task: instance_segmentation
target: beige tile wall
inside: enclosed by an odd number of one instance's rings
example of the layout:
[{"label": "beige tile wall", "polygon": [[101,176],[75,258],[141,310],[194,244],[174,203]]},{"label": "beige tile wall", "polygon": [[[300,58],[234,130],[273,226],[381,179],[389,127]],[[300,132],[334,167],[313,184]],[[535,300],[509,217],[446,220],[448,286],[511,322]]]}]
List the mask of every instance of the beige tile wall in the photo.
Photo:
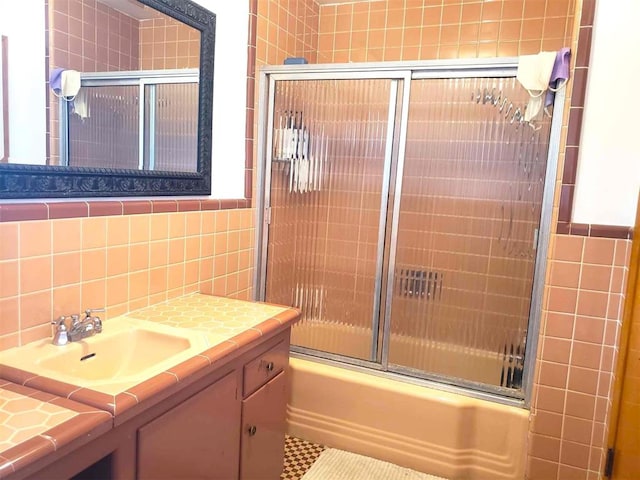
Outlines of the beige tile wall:
[{"label": "beige tile wall", "polygon": [[251,298],[253,266],[253,211],[249,209],[234,210],[204,211],[80,218],[0,223],[0,349],[9,348],[51,335],[50,322],[61,315],[78,313],[85,309],[106,307],[105,319],[170,298],[197,291],[246,299]]}]

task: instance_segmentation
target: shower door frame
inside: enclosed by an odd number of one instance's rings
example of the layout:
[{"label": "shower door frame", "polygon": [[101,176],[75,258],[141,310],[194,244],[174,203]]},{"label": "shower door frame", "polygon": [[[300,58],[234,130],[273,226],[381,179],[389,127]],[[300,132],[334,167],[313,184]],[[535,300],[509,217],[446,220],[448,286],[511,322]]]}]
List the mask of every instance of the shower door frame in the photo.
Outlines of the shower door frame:
[{"label": "shower door frame", "polygon": [[[149,156],[149,167],[145,169],[145,139],[153,146],[155,140],[155,125],[156,121],[154,100],[157,85],[170,84],[199,84],[199,69],[169,69],[165,70],[144,70],[109,72],[90,72],[81,74],[81,87],[110,87],[125,86],[138,87],[138,171],[154,171],[155,155],[152,147]],[[58,111],[60,144],[58,153],[60,158],[61,165],[70,166],[70,107],[68,101],[60,101]],[[150,113],[145,114],[145,106],[147,98],[151,98]],[[147,95],[145,87],[150,86],[150,91]],[[148,129],[150,138],[144,137]]]},{"label": "shower door frame", "polygon": [[[280,75],[276,73],[270,75],[268,81],[268,111],[273,112],[275,101],[275,82],[285,80],[368,80],[373,79],[390,81],[389,106],[385,137],[386,141],[384,159],[380,212],[378,226],[378,242],[376,256],[376,272],[382,272],[385,252],[385,237],[391,180],[392,159],[399,93],[398,82],[403,82],[404,88],[410,81],[411,72],[405,69],[401,71],[386,70],[369,72],[364,75],[361,71],[297,73]],[[383,368],[382,364],[373,359],[378,356],[381,312],[380,308],[383,279],[381,275],[376,275],[373,300],[371,352],[369,360],[365,360],[299,346],[292,346],[294,352],[314,357],[318,356],[312,352],[321,352],[324,358],[341,363],[347,362],[360,367],[379,370]],[[265,184],[259,183],[260,199],[258,214],[263,214],[259,227],[267,230],[270,222],[270,199],[271,169],[264,168],[262,173],[259,168],[265,166],[272,160],[272,136],[267,134],[265,147],[266,161],[259,164],[258,176]],[[268,251],[268,235],[263,235],[261,231],[256,238],[256,245],[261,246],[258,250],[257,264],[263,268],[264,274],[255,276],[258,287],[253,292],[260,292],[260,298],[264,300],[266,293],[266,279],[267,257],[261,253]],[[266,133],[273,130],[273,114],[267,118]],[[403,95],[402,115],[407,111],[408,95]],[[406,125],[406,118],[400,120]],[[259,150],[263,143],[259,140]],[[259,153],[259,158],[265,158]],[[261,133],[263,127],[259,127]]]},{"label": "shower door frame", "polygon": [[[426,371],[427,378],[412,376],[396,367],[393,372],[388,370],[388,356],[395,257],[396,253],[411,86],[411,80],[453,78],[511,78],[516,76],[518,58],[505,58],[458,60],[440,60],[413,62],[395,62],[270,66],[261,68],[259,87],[257,164],[256,215],[256,267],[254,275],[254,300],[265,301],[270,202],[273,114],[276,81],[291,80],[387,79],[393,82],[403,81],[402,92],[397,94],[394,104],[390,101],[389,120],[400,119],[399,134],[394,135],[395,125],[387,125],[388,133],[385,155],[385,170],[381,206],[387,206],[380,214],[379,235],[388,237],[390,244],[379,242],[376,265],[376,288],[373,303],[379,307],[372,321],[372,356],[376,354],[379,334],[383,336],[381,361],[368,361],[303,347],[291,346],[294,356],[410,383],[505,404],[528,408],[530,404],[542,310],[542,302],[548,250],[551,233],[551,224],[565,96],[565,88],[556,93],[551,124],[534,271],[526,340],[526,349],[521,390],[515,390],[456,378],[442,377]],[[389,257],[386,280],[382,278],[383,266],[382,257],[386,249]],[[386,225],[389,205],[393,207],[390,214],[391,224]],[[388,165],[394,148],[398,156]],[[384,196],[390,191],[393,197],[385,200]],[[399,117],[395,109],[402,105]],[[384,294],[384,311],[380,308]],[[396,169],[392,178],[393,162]],[[384,232],[390,227],[390,235]],[[382,333],[378,326],[382,321]],[[391,181],[396,182],[391,190]]]}]

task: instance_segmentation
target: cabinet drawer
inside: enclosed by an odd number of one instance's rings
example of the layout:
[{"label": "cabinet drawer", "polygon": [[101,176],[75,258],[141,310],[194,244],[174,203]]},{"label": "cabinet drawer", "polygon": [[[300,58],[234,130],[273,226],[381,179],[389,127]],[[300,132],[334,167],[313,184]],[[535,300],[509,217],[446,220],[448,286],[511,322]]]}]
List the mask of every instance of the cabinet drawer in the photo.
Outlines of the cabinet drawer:
[{"label": "cabinet drawer", "polygon": [[244,365],[244,371],[243,395],[246,397],[255,391],[279,373],[284,370],[288,363],[289,351],[289,346],[287,341],[282,341],[253,360]]}]

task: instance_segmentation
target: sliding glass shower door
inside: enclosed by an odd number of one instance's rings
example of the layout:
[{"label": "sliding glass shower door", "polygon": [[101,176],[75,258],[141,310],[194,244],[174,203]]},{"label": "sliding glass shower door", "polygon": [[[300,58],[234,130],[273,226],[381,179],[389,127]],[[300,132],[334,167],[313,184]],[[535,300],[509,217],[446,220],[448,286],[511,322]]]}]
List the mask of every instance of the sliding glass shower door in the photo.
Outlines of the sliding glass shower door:
[{"label": "sliding glass shower door", "polygon": [[451,79],[429,78],[412,80],[399,212],[394,235],[393,284],[388,294],[391,304],[387,337],[389,370],[450,381],[454,379],[516,389],[521,386],[546,168],[550,120],[545,114],[534,124],[520,123],[520,112],[524,112],[529,97],[514,78],[465,78]]},{"label": "sliding glass shower door", "polygon": [[526,112],[529,95],[515,80],[515,66],[457,69],[441,67],[419,70],[324,71],[269,74],[264,94],[268,114],[263,125],[264,203],[258,298],[302,309],[302,319],[292,330],[292,345],[296,352],[411,378],[415,381],[432,381],[525,400],[534,362],[526,355],[535,344],[539,313],[555,166],[554,152],[549,153],[552,128],[559,135],[559,121],[552,122],[550,109],[531,122]]},{"label": "sliding glass shower door", "polygon": [[367,361],[374,356],[379,296],[379,277],[376,273],[380,266],[383,247],[379,241],[384,228],[388,180],[398,82],[387,79],[336,79],[330,80],[296,80],[275,82],[270,147],[269,231],[267,249],[265,298],[270,302],[295,306],[303,310],[302,320],[293,328],[292,343],[300,347]]}]

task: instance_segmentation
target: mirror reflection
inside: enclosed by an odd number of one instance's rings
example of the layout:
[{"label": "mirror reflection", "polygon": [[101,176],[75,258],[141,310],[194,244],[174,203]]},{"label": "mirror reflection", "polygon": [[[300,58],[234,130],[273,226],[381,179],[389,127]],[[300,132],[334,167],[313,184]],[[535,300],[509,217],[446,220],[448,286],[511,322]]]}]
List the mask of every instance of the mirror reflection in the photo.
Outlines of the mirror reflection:
[{"label": "mirror reflection", "polygon": [[[10,146],[16,156],[8,156],[8,162],[80,167],[178,172],[197,172],[198,86],[200,55],[200,35],[199,31],[134,0],[51,0],[31,1],[31,18],[35,15],[32,4],[39,3],[45,16],[44,33],[39,36],[48,46],[48,55],[45,59],[46,78],[40,83],[44,93],[45,112],[44,129],[38,129],[31,117],[23,126],[13,117],[15,108],[9,108]],[[43,155],[29,158],[20,154],[24,149],[18,144],[40,134],[45,138]],[[24,71],[11,54],[7,67],[10,86]],[[0,33],[4,34],[4,22],[0,21]],[[10,44],[14,35],[7,35]]]}]

